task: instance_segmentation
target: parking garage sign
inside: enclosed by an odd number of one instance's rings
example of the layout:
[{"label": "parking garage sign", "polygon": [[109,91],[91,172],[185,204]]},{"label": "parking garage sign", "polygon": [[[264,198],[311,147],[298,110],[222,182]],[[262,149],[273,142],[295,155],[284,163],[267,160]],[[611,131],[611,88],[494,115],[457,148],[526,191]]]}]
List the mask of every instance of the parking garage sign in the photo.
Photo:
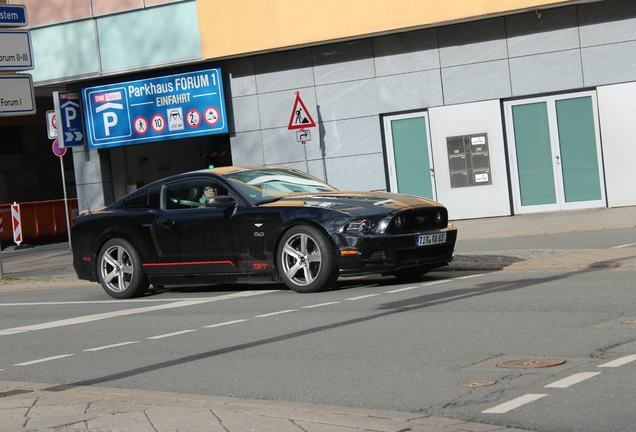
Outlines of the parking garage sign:
[{"label": "parking garage sign", "polygon": [[206,70],[82,89],[88,144],[90,149],[105,148],[224,133],[228,132],[221,74],[220,68]]}]

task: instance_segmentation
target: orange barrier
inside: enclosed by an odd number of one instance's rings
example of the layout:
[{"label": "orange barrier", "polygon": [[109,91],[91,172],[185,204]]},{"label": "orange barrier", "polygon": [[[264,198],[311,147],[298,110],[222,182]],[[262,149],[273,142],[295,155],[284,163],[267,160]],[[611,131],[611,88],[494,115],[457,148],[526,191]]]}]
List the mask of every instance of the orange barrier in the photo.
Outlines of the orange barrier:
[{"label": "orange barrier", "polygon": [[[28,202],[16,203],[20,205],[20,216],[22,228],[22,234],[23,238],[22,245],[27,244],[36,245],[64,241],[68,241],[67,221],[64,209],[64,200],[48,200],[50,201]],[[0,204],[0,214],[2,218],[2,232],[0,232],[0,244],[3,249],[11,245],[15,245],[13,239],[13,235],[11,211],[11,204]],[[74,210],[78,210],[78,205],[77,198],[72,198],[67,200],[67,205],[69,218],[69,222],[72,228]]]}]

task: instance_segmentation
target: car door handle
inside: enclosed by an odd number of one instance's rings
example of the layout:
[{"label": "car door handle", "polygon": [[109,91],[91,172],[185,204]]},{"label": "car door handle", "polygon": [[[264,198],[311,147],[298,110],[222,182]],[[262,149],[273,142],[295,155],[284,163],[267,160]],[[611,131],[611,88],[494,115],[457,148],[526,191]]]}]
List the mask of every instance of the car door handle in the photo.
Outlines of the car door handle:
[{"label": "car door handle", "polygon": [[166,220],[164,221],[158,222],[158,225],[166,228],[170,228],[174,226],[175,225],[175,221],[171,220]]}]

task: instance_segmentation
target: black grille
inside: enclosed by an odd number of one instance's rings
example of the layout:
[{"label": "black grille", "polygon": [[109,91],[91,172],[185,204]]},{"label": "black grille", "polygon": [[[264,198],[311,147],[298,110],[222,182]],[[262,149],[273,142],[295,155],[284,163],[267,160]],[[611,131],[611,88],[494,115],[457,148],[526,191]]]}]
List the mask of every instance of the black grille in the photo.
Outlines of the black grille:
[{"label": "black grille", "polygon": [[[417,208],[413,211],[404,211],[396,214],[386,231],[388,233],[399,233],[416,231],[420,231],[433,228],[445,228],[448,223],[447,210],[443,207],[431,207],[429,208]],[[399,216],[405,220],[401,227],[396,227],[396,218]],[[436,218],[435,216],[437,212],[441,213],[442,219],[440,223],[436,223]]]}]

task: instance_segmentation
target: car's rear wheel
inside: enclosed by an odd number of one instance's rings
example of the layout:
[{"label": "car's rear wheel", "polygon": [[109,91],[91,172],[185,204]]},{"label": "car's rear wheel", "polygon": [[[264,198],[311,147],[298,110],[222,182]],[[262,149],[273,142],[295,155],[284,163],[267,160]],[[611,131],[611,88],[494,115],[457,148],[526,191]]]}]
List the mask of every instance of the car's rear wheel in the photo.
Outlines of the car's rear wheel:
[{"label": "car's rear wheel", "polygon": [[277,251],[278,263],[278,270],[283,281],[290,289],[300,293],[309,293],[321,291],[329,288],[334,284],[338,276],[335,257],[333,247],[324,234],[319,230],[310,226],[300,225],[290,229],[283,235]]},{"label": "car's rear wheel", "polygon": [[123,299],[135,297],[142,295],[149,288],[149,283],[139,255],[130,243],[122,239],[110,239],[102,248],[98,257],[98,279],[104,290],[111,296],[118,299]]}]

